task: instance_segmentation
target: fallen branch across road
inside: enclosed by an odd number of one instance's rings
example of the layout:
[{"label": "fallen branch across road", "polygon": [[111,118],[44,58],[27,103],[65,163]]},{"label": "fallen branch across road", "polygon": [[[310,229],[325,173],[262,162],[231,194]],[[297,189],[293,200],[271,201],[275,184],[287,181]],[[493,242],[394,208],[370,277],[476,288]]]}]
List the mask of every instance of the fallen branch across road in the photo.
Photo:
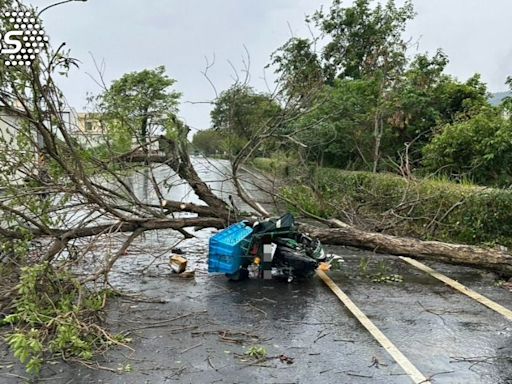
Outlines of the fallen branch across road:
[{"label": "fallen branch across road", "polygon": [[488,269],[502,274],[506,276],[512,276],[512,255],[504,250],[467,245],[453,244],[435,241],[423,241],[412,238],[398,237],[385,234],[365,231],[349,226],[341,228],[323,228],[302,224],[300,230],[318,238],[324,244],[351,246],[372,250],[376,252],[425,259]]}]

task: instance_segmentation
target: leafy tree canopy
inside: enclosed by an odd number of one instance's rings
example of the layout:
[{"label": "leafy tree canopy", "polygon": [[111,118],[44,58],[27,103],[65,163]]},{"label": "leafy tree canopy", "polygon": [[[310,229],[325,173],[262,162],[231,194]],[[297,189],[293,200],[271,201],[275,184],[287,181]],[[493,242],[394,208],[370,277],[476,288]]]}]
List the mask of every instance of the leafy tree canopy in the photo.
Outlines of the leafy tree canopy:
[{"label": "leafy tree canopy", "polygon": [[323,86],[324,82],[324,75],[320,59],[313,48],[313,42],[308,39],[293,37],[271,55],[271,62],[267,67],[275,65],[275,72],[279,74],[279,81],[282,85],[283,90],[290,96],[301,99],[310,94],[312,90]]},{"label": "leafy tree canopy", "polygon": [[498,185],[509,185],[512,178],[512,122],[508,116],[504,115],[502,109],[489,107],[483,109],[469,120],[458,122],[445,126],[440,134],[434,137],[430,143],[423,148],[425,169],[433,173],[438,173],[452,177],[463,178],[468,178],[478,183]]},{"label": "leafy tree canopy", "polygon": [[112,83],[99,97],[99,105],[106,118],[110,120],[112,127],[118,132],[125,133],[141,142],[146,142],[148,136],[155,133],[156,129],[172,129],[175,114],[181,94],[170,88],[177,82],[166,74],[164,65],[153,69],[145,69],[141,71],[128,73]]},{"label": "leafy tree canopy", "polygon": [[407,45],[402,36],[408,21],[412,19],[415,15],[411,1],[407,1],[403,7],[397,7],[394,0],[389,0],[384,6],[379,3],[374,7],[371,6],[372,0],[356,0],[352,7],[342,7],[342,0],[334,0],[328,11],[319,10],[310,18],[328,40],[322,55],[325,62],[324,66],[329,81],[336,77],[357,79],[370,75],[374,75],[378,72],[386,73],[403,66],[406,60],[405,53]]},{"label": "leafy tree canopy", "polygon": [[277,119],[281,109],[277,102],[267,95],[255,92],[251,87],[236,84],[220,94],[219,98],[215,102],[214,108],[211,112],[211,117],[213,128],[227,133],[234,134],[243,139],[249,139],[274,119]]}]

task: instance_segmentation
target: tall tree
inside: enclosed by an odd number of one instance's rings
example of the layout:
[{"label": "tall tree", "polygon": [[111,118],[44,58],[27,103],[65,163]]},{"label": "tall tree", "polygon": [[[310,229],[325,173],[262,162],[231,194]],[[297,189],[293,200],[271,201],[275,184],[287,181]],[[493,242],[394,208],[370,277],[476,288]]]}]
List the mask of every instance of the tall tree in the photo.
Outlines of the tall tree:
[{"label": "tall tree", "polygon": [[438,132],[438,128],[450,123],[467,119],[479,112],[482,107],[488,106],[486,86],[480,81],[478,74],[473,76],[465,82],[461,82],[454,78],[444,73],[448,60],[447,56],[439,49],[435,55],[421,54],[416,56],[411,62],[390,96],[388,105],[389,113],[388,117],[390,156],[402,149],[406,148],[412,164],[418,165],[421,155],[420,148],[430,141],[434,134]]},{"label": "tall tree", "polygon": [[381,157],[381,144],[385,128],[385,106],[388,102],[390,92],[403,72],[407,62],[406,55],[407,43],[403,38],[403,33],[407,22],[415,16],[411,1],[407,1],[403,7],[396,7],[394,0],[389,0],[385,6],[379,3],[372,9],[371,0],[358,0],[350,7],[343,7],[341,0],[335,0],[327,12],[320,10],[313,15],[312,19],[323,34],[329,39],[323,51],[324,66],[327,78],[331,82],[336,78],[361,79],[373,79],[377,85],[377,96],[373,111],[372,127],[374,140],[373,151],[373,172],[377,171]]},{"label": "tall tree", "polygon": [[211,117],[213,128],[219,131],[232,142],[235,147],[234,153],[247,141],[278,118],[281,108],[278,103],[268,95],[255,92],[252,88],[245,85],[236,84],[227,90],[221,93],[219,97],[215,102],[214,108],[211,112]]},{"label": "tall tree", "polygon": [[391,70],[403,67],[406,61],[405,52],[407,45],[402,36],[407,23],[415,15],[411,1],[407,1],[403,7],[397,7],[394,0],[389,0],[384,7],[379,3],[372,8],[372,0],[356,0],[352,6],[343,8],[341,0],[334,0],[330,8],[326,13],[322,10],[316,12],[307,20],[312,20],[328,40],[323,51],[324,66],[329,79],[333,80],[336,77],[358,79],[369,75],[374,76],[376,72],[380,72],[388,76],[392,76]]},{"label": "tall tree", "polygon": [[281,91],[289,97],[298,101],[302,101],[306,98],[311,95],[312,91],[321,89],[324,83],[324,76],[320,58],[313,48],[313,42],[308,39],[293,37],[271,55],[271,62],[267,67],[273,65],[278,78],[277,82],[282,86]]},{"label": "tall tree", "polygon": [[223,150],[224,149],[223,142],[225,139],[222,134],[222,133],[213,129],[205,129],[207,130],[202,130],[195,133],[192,139],[192,145],[194,150],[202,151],[206,155],[211,155]]},{"label": "tall tree", "polygon": [[309,160],[325,165],[347,168],[366,169],[371,169],[372,147],[372,136],[367,134],[368,128],[372,123],[373,116],[372,112],[376,101],[377,92],[375,82],[367,80],[358,80],[336,79],[332,85],[325,86],[322,92],[317,99],[317,105],[309,112],[302,115],[293,125],[293,129],[298,132],[296,136],[299,141],[305,144],[307,148],[302,150]]},{"label": "tall tree", "polygon": [[170,88],[177,82],[166,74],[164,65],[153,69],[145,69],[141,71],[128,73],[112,83],[99,97],[100,108],[109,122],[110,126],[121,132],[129,135],[141,143],[146,143],[149,135],[154,134],[157,129],[164,129],[172,127],[174,121],[173,117],[177,111],[178,102],[181,94]]}]

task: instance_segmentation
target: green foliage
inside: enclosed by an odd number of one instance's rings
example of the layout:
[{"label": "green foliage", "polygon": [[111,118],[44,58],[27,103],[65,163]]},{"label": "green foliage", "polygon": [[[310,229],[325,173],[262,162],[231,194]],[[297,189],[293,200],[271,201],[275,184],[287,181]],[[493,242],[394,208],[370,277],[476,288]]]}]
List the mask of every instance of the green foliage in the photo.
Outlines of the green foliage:
[{"label": "green foliage", "polygon": [[295,158],[285,155],[287,154],[274,153],[272,158],[268,158],[258,157],[253,159],[252,163],[255,167],[264,172],[271,174],[276,177],[280,178],[288,176],[291,168],[299,165],[297,160]]},{"label": "green foliage", "polygon": [[395,274],[386,274],[378,273],[374,275],[373,275],[371,279],[372,282],[377,283],[399,283],[403,282],[403,278],[401,275]]},{"label": "green foliage", "polygon": [[9,345],[14,352],[14,356],[19,359],[22,364],[26,364],[26,369],[28,373],[34,374],[38,374],[43,364],[43,346],[41,342],[41,333],[37,330],[31,329],[27,332],[16,332],[11,334],[7,339]]},{"label": "green foliage", "polygon": [[107,129],[109,137],[110,144],[108,148],[108,152],[112,152],[112,154],[120,154],[128,152],[131,148],[132,144],[133,132],[119,119],[110,119],[107,125]]},{"label": "green foliage", "polygon": [[[271,122],[276,120],[281,112],[281,108],[270,96],[255,92],[251,87],[236,84],[220,94],[219,98],[215,102],[214,108],[211,112],[211,118],[214,129],[220,131],[231,143],[228,149],[230,153],[237,153],[236,149],[242,146],[248,140],[259,133],[263,129]],[[235,149],[231,149],[231,145],[236,145]]]},{"label": "green foliage", "polygon": [[[317,40],[297,37],[290,39],[270,57],[285,94],[295,101],[293,108],[300,102],[304,112],[298,119],[294,119],[283,129],[303,144],[297,148],[301,156],[322,166],[333,166],[348,169],[404,172],[404,162],[407,161],[407,174],[421,167],[422,149],[447,124],[469,120],[489,106],[487,88],[476,74],[463,83],[444,73],[449,58],[439,49],[434,55],[420,54],[411,60],[407,55],[408,44],[402,36],[407,24],[415,15],[411,1],[406,1],[400,8],[391,0],[384,4],[371,0],[357,0],[348,6],[340,0],[334,0],[329,8],[316,11],[307,21],[317,27],[322,37],[321,51],[316,53]],[[290,141],[274,147],[292,152]]]},{"label": "green foliage", "polygon": [[267,65],[267,69],[271,65],[275,66],[275,71],[279,76],[279,80],[288,96],[299,99],[310,96],[312,89],[320,88],[324,83],[324,78],[323,71],[319,57],[313,49],[313,42],[308,39],[293,37],[271,55],[271,64]]},{"label": "green foliage", "polygon": [[282,188],[280,192],[283,197],[293,203],[288,206],[288,210],[293,214],[298,216],[302,214],[302,210],[320,217],[328,217],[329,210],[324,201],[322,201],[312,189],[305,186],[295,185],[297,186],[287,186]]},{"label": "green foliage", "polygon": [[501,109],[493,108],[486,108],[471,119],[446,125],[438,135],[433,138],[431,142],[423,148],[424,160],[424,165],[427,171],[458,178],[465,177],[481,184],[507,186],[512,183],[512,121],[506,117]]},{"label": "green foliage", "polygon": [[324,35],[328,36],[329,40],[323,49],[324,68],[330,81],[337,77],[344,78],[359,79],[379,73],[383,76],[387,76],[398,69],[402,68],[406,61],[405,54],[406,45],[402,36],[407,22],[415,16],[411,1],[407,1],[403,7],[397,8],[393,0],[389,0],[384,6],[379,3],[372,7],[372,0],[356,0],[352,6],[343,8],[341,0],[334,0],[328,11],[319,10],[310,18]]},{"label": "green foliage", "polygon": [[456,184],[442,179],[407,180],[391,174],[379,174],[345,171],[329,168],[319,168],[315,173],[315,177],[299,178],[295,174],[293,179],[298,181],[294,183],[289,182],[282,192],[285,197],[293,202],[289,208],[296,213],[300,214],[295,205],[301,206],[305,210],[321,217],[347,219],[346,214],[357,215],[359,225],[369,230],[380,231],[394,235],[415,237],[426,240],[437,240],[458,243],[512,246],[512,191],[507,190],[477,187],[469,183]]},{"label": "green foliage", "polygon": [[[473,77],[463,84],[442,73],[447,62],[441,51],[431,58],[425,55],[420,55],[412,62],[410,67],[387,94],[385,102],[379,101],[381,82],[372,78],[335,80],[332,85],[324,87],[323,92],[316,97],[317,105],[294,122],[290,130],[299,132],[296,136],[299,141],[306,144],[307,148],[301,150],[307,158],[319,164],[351,169],[366,170],[371,169],[375,143],[374,128],[376,115],[382,119],[382,134],[380,150],[384,159],[396,159],[406,143],[414,143],[409,152],[410,162],[416,167],[420,167],[421,148],[430,141],[435,132],[435,127],[458,121],[470,119],[482,109],[488,107],[486,86],[481,83],[478,76]],[[394,168],[382,166],[381,169],[390,170]]]},{"label": "green foliage", "polygon": [[342,167],[348,167],[364,168],[371,156],[373,139],[372,134],[373,115],[378,96],[378,84],[372,80],[344,80],[335,80],[334,85],[325,87],[322,94],[318,98],[318,106],[302,116],[294,123],[294,129],[298,131],[297,139],[306,144],[307,148],[303,150],[307,158],[318,163]]},{"label": "green foliage", "polygon": [[206,155],[212,155],[220,153],[224,149],[225,145],[226,136],[221,132],[217,130],[213,129],[207,129],[195,133],[192,139],[192,145],[194,149],[202,152]]},{"label": "green foliage", "polygon": [[257,360],[266,358],[268,354],[268,353],[265,347],[261,346],[253,346],[249,348],[249,349],[245,354]]},{"label": "green foliage", "polygon": [[7,337],[7,341],[14,354],[26,367],[27,373],[38,374],[44,362],[45,352],[60,355],[65,358],[76,358],[90,361],[97,352],[115,343],[115,339],[97,325],[97,313],[103,308],[106,292],[100,293],[88,293],[85,287],[80,286],[79,282],[69,274],[65,272],[57,272],[47,262],[29,267],[23,267],[17,288],[18,292],[18,297],[15,302],[13,312],[2,320],[3,325],[9,324],[15,328]]},{"label": "green foliage", "polygon": [[368,257],[361,257],[359,263],[359,270],[361,274],[366,276],[368,273],[369,261],[370,261]]},{"label": "green foliage", "polygon": [[429,57],[425,54],[418,55],[411,63],[392,93],[387,107],[389,111],[388,123],[390,127],[389,134],[390,147],[388,150],[389,156],[403,148],[405,143],[414,143],[409,149],[410,161],[417,167],[421,158],[421,148],[432,139],[435,133],[435,128],[457,121],[467,120],[477,113],[483,108],[489,106],[486,87],[477,75],[462,83],[443,73],[448,61],[446,56],[440,49],[434,56]]},{"label": "green foliage", "polygon": [[135,138],[137,142],[144,143],[149,135],[155,134],[157,130],[165,130],[170,125],[169,120],[174,118],[181,93],[169,89],[177,82],[166,75],[164,66],[160,66],[154,69],[145,69],[141,71],[128,73],[112,83],[106,91],[97,97],[100,108],[102,120],[117,146],[126,147],[128,142],[131,146],[131,139]]}]

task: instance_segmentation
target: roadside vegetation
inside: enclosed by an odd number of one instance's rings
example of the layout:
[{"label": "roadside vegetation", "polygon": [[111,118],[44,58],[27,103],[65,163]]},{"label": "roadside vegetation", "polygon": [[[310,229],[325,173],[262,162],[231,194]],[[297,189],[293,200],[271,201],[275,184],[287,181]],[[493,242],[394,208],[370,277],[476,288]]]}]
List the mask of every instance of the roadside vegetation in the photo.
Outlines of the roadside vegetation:
[{"label": "roadside vegetation", "polygon": [[[278,125],[270,142],[266,141],[250,154],[253,166],[282,179],[281,196],[297,214],[309,213],[324,218],[333,217],[365,229],[389,234],[469,244],[512,245],[512,230],[510,223],[512,207],[512,100],[506,98],[498,105],[491,105],[488,89],[477,73],[462,81],[446,73],[449,57],[442,51],[417,53],[415,41],[404,35],[405,26],[415,15],[411,2],[399,7],[392,1],[380,4],[369,0],[357,0],[350,6],[335,0],[330,8],[319,10],[305,19],[317,37],[292,37],[273,53],[269,67],[274,70],[282,87],[281,94],[288,101],[274,108],[261,108],[262,100],[267,97],[267,107],[277,98],[275,94],[259,93],[248,87],[237,86],[225,91],[215,106],[211,117],[223,122],[194,135],[193,145],[206,154],[221,152],[234,158],[249,139],[259,134],[261,126],[273,122],[291,106],[300,104],[303,113]],[[227,108],[222,98],[236,93],[238,102]],[[505,82],[512,87],[512,77]]]},{"label": "roadside vegetation", "polygon": [[297,207],[310,213],[327,219],[333,217],[358,227],[373,231],[428,240],[436,240],[456,243],[512,246],[512,190],[479,186],[466,181],[455,183],[445,178],[439,177],[406,179],[393,173],[375,173],[360,171],[350,171],[333,168],[311,166],[308,175],[282,160],[257,158],[252,163],[255,167],[281,180],[285,180],[281,192],[284,198],[293,203],[288,205],[289,209],[301,216],[301,212]]},{"label": "roadside vegetation", "polygon": [[[351,6],[344,6],[341,1],[335,0],[329,9],[320,10],[305,19],[318,38],[292,37],[273,53],[269,68],[274,70],[282,87],[279,95],[254,91],[248,84],[237,84],[221,93],[212,112],[213,128],[196,133],[192,141],[194,146],[206,154],[222,151],[235,156],[245,144],[265,126],[273,123],[290,108],[300,103],[303,113],[287,121],[281,121],[269,142],[259,146],[253,157],[281,157],[296,159],[299,163],[350,170],[393,173],[407,178],[437,176],[453,182],[470,181],[476,184],[495,187],[512,186],[512,100],[505,98],[500,105],[490,105],[488,89],[477,73],[465,80],[459,80],[445,72],[449,59],[441,48],[437,52],[413,53],[414,40],[404,37],[405,26],[416,15],[410,2],[399,8],[391,1],[381,4],[367,0],[358,0]],[[286,99],[286,104],[275,102],[281,98]],[[505,82],[512,87],[512,78]]]},{"label": "roadside vegetation", "polygon": [[[274,196],[300,215],[309,214],[321,219],[338,219],[350,225],[332,228],[308,226],[308,233],[325,243],[358,245],[393,253],[393,244],[400,243],[402,255],[411,240],[379,236],[361,236],[362,230],[471,244],[512,246],[512,150],[511,100],[492,107],[486,86],[477,74],[461,81],[444,72],[449,58],[442,52],[409,54],[414,42],[404,37],[405,26],[416,15],[410,2],[399,8],[392,0],[382,4],[369,0],[357,0],[349,7],[339,0],[307,17],[307,22],[318,37],[293,37],[276,50],[269,61],[276,76],[275,90],[266,94],[249,85],[249,67],[212,101],[212,128],[196,133],[189,143],[189,129],[177,116],[180,94],[174,89],[175,81],[162,66],[126,74],[109,84],[103,82],[101,65],[98,69],[100,91],[89,98],[92,115],[102,141],[85,145],[74,138],[64,118],[66,99],[53,80],[79,65],[62,46],[46,46],[30,65],[10,67],[0,60],[0,109],[9,119],[0,138],[4,151],[0,151],[0,331],[13,352],[31,374],[37,374],[47,361],[56,357],[88,366],[93,359],[114,345],[128,348],[129,339],[102,328],[102,313],[113,290],[108,277],[115,264],[146,231],[173,230],[185,239],[192,237],[190,229],[221,228],[250,215],[235,208],[234,199],[224,201],[198,176],[188,152],[222,156],[231,160],[231,173],[222,176],[233,185],[233,193],[264,218],[270,216],[261,205],[251,199],[241,184],[239,171],[250,162],[277,177],[279,188]],[[430,244],[423,247],[423,256],[491,269],[512,275],[510,254],[477,247],[437,247]],[[171,189],[186,182],[202,203],[168,200]],[[40,19],[41,13],[17,0],[0,1],[0,15],[15,9]],[[141,176],[152,193],[152,201],[142,200],[126,177],[129,173]],[[251,358],[269,358],[263,348],[255,347],[250,352]],[[0,19],[2,30],[11,28],[12,20]],[[73,272],[86,266],[87,273],[78,275]],[[156,167],[169,167],[156,176]]]}]

